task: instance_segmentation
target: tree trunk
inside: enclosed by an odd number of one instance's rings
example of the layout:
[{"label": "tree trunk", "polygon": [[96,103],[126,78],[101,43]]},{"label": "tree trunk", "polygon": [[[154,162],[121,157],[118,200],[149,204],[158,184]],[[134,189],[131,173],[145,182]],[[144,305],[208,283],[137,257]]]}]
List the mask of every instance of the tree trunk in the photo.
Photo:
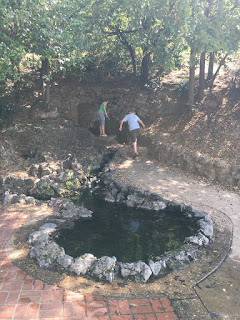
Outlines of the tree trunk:
[{"label": "tree trunk", "polygon": [[142,61],[141,69],[140,82],[141,86],[143,86],[148,82],[149,72],[150,53],[146,48],[144,51],[144,55]]},{"label": "tree trunk", "polygon": [[211,52],[209,58],[208,73],[207,77],[207,81],[212,80],[213,76],[213,72],[214,60],[214,54],[215,53]]},{"label": "tree trunk", "polygon": [[200,68],[199,77],[199,81],[198,96],[199,100],[202,100],[205,87],[205,58],[206,54],[204,51],[202,54],[201,52],[200,59]]},{"label": "tree trunk", "polygon": [[219,65],[215,73],[212,78],[211,83],[212,86],[214,82],[220,70],[220,69],[224,64],[228,55],[227,53],[222,60],[221,60]]},{"label": "tree trunk", "polygon": [[131,57],[133,69],[133,74],[135,78],[136,76],[136,65],[135,56],[135,52],[133,48],[131,47],[133,46],[127,46],[128,49]]},{"label": "tree trunk", "polygon": [[196,55],[193,49],[191,49],[190,62],[189,79],[188,97],[188,103],[191,107],[194,103],[194,99],[195,81],[195,69],[196,59]]},{"label": "tree trunk", "polygon": [[42,62],[41,69],[41,77],[43,77],[45,75],[49,75],[49,70],[50,64],[49,66],[49,61],[47,58],[41,61]]},{"label": "tree trunk", "polygon": [[131,60],[132,61],[133,73],[134,77],[136,77],[136,67],[135,52],[134,48],[129,44],[127,40],[123,35],[117,27],[116,30],[116,34],[120,41],[128,50],[130,54]]},{"label": "tree trunk", "polygon": [[[19,101],[21,97],[21,92],[20,94],[21,88],[20,80],[17,80],[14,85],[15,98],[17,102],[18,101]],[[18,65],[17,70],[19,77],[20,79],[20,73],[21,75],[20,68]]]},{"label": "tree trunk", "polygon": [[48,104],[49,100],[49,80],[44,79],[44,76],[48,77],[50,73],[50,66],[49,61],[46,57],[46,59],[42,60],[41,72],[42,86],[44,99]]}]

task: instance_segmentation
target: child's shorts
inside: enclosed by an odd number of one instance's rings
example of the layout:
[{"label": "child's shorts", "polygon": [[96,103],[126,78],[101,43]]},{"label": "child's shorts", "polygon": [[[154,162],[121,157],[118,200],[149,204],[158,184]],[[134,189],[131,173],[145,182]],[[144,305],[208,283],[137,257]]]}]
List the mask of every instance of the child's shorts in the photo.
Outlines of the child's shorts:
[{"label": "child's shorts", "polygon": [[98,118],[100,125],[101,126],[105,126],[105,116],[104,112],[100,111],[98,111]]},{"label": "child's shorts", "polygon": [[137,141],[137,138],[140,132],[140,131],[139,127],[138,129],[133,129],[135,130],[130,131],[130,136],[132,144],[133,143]]}]

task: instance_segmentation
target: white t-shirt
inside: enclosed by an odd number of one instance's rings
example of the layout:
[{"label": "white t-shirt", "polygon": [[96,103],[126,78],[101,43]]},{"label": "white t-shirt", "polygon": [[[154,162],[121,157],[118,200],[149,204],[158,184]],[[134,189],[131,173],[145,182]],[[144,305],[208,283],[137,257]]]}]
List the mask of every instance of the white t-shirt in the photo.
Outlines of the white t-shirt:
[{"label": "white t-shirt", "polygon": [[140,127],[138,122],[141,121],[139,117],[136,115],[132,113],[131,113],[127,115],[126,115],[123,120],[124,122],[128,122],[128,126],[130,131],[137,129],[141,128]]}]

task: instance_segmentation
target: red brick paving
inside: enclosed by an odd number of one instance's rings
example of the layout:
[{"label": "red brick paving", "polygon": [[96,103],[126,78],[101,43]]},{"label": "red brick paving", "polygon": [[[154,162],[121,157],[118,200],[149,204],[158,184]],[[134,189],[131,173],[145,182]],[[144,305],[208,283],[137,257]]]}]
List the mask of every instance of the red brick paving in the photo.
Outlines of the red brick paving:
[{"label": "red brick paving", "polygon": [[69,320],[73,319],[94,320],[178,320],[170,301],[167,297],[162,297],[131,299],[122,298],[118,299],[111,297],[84,295],[46,284],[39,280],[36,280],[21,270],[11,264],[6,254],[5,247],[17,228],[26,221],[27,216],[18,212],[12,212],[0,207],[0,319],[17,319],[21,320],[30,319],[58,319]]}]

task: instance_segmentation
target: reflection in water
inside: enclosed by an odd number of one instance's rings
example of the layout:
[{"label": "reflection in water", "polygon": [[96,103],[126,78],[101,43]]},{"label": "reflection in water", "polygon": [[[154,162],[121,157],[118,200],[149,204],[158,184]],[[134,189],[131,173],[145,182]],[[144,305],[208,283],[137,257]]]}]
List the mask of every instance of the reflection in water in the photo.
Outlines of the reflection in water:
[{"label": "reflection in water", "polygon": [[126,230],[130,232],[135,232],[139,229],[140,223],[139,221],[135,220],[129,222],[128,223],[125,227]]}]

